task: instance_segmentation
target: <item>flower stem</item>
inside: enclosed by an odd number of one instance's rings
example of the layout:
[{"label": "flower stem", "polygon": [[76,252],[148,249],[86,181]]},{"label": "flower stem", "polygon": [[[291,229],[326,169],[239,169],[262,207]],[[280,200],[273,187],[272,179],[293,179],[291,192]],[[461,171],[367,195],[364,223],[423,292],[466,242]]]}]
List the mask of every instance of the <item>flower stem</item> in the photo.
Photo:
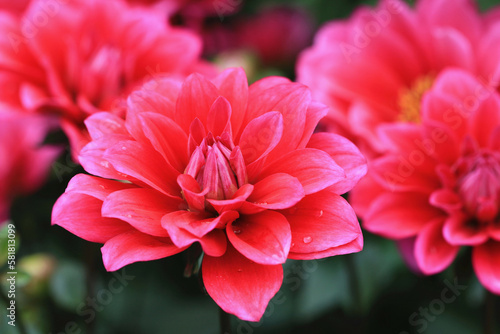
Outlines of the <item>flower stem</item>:
[{"label": "flower stem", "polygon": [[231,320],[230,315],[220,308],[219,309],[219,315],[220,329],[220,333],[223,334],[231,334]]},{"label": "flower stem", "polygon": [[496,296],[492,293],[488,291],[487,292],[485,303],[485,307],[484,328],[484,333],[487,334],[495,334],[495,323],[496,319],[495,314],[495,308]]}]

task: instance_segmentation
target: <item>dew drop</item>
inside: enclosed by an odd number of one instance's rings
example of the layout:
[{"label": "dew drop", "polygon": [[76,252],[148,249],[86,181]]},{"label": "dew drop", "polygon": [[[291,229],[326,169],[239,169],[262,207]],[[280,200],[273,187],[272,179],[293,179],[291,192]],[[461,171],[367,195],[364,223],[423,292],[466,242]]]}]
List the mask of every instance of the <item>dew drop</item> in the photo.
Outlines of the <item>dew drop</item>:
[{"label": "dew drop", "polygon": [[291,247],[290,245],[291,248],[295,246],[295,243],[291,243]]},{"label": "dew drop", "polygon": [[236,271],[241,272],[244,270],[240,268]]},{"label": "dew drop", "polygon": [[127,147],[123,146],[122,145],[122,150],[127,150]]},{"label": "dew drop", "polygon": [[133,217],[129,214],[126,216],[129,218]]},{"label": "dew drop", "polygon": [[320,210],[318,214],[318,218],[322,216],[323,214],[323,210]]},{"label": "dew drop", "polygon": [[312,237],[308,236],[306,237],[304,237],[303,240],[304,243],[308,244],[312,242]]},{"label": "dew drop", "polygon": [[241,233],[241,229],[233,229],[233,233],[236,234],[240,234]]}]

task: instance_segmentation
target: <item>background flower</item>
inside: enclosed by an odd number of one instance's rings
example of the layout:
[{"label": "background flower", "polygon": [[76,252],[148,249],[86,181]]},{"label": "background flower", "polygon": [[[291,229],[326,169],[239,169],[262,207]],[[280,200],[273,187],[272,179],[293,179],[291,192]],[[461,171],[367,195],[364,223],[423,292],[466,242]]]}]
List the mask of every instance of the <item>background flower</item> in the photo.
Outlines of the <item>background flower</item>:
[{"label": "background flower", "polygon": [[375,156],[386,149],[377,132],[380,125],[395,122],[418,123],[421,99],[425,92],[431,88],[436,77],[446,68],[461,68],[476,75],[483,81],[498,88],[500,82],[498,64],[500,29],[498,25],[488,23],[488,15],[480,14],[474,1],[465,0],[454,1],[434,0],[417,1],[414,10],[401,0],[383,0],[374,8],[364,7],[357,9],[349,19],[329,22],[317,34],[313,47],[303,52],[297,65],[298,81],[308,85],[317,99],[333,108],[322,124],[322,129],[339,131],[355,141],[367,156]]},{"label": "background flower", "polygon": [[0,43],[0,70],[10,75],[17,75],[21,81],[19,93],[22,106],[30,112],[59,114],[62,126],[70,140],[75,157],[89,139],[83,124],[83,119],[100,110],[108,109],[137,85],[152,78],[165,74],[184,76],[195,70],[204,71],[205,67],[198,58],[201,51],[201,43],[195,35],[183,29],[169,27],[164,18],[159,17],[152,9],[131,7],[121,0],[101,1],[74,0],[62,2],[42,0],[32,1],[22,17],[13,16],[6,12],[1,13],[0,28],[2,35]]},{"label": "background flower", "polygon": [[52,222],[87,240],[106,244],[102,249],[104,264],[108,270],[116,270],[132,262],[152,260],[172,255],[186,249],[194,243],[200,243],[204,253],[202,268],[204,285],[211,297],[226,311],[246,320],[259,321],[272,296],[278,291],[283,279],[282,264],[288,259],[314,259],[360,251],[362,247],[362,236],[354,211],[340,195],[351,189],[366,172],[365,160],[354,145],[342,137],[332,134],[312,134],[318,121],[327,111],[326,107],[311,100],[309,91],[303,86],[279,77],[265,78],[249,87],[243,70],[232,69],[223,72],[212,82],[197,74],[189,76],[183,84],[171,81],[152,82],[129,97],[125,122],[111,113],[98,113],[85,120],[92,140],[81,152],[80,162],[87,171],[102,178],[82,174],[75,177],[54,207]]},{"label": "background flower", "polygon": [[30,116],[15,112],[0,111],[0,223],[2,223],[10,217],[9,210],[14,199],[20,196],[27,195],[37,190],[45,182],[52,163],[60,152],[59,148],[47,145],[42,146],[43,141],[48,132],[50,123],[42,117],[38,116]]},{"label": "background flower", "polygon": [[409,124],[395,124],[381,128],[381,137],[389,151],[373,161],[365,185],[374,184],[373,188],[366,186],[355,193],[353,201],[355,207],[362,216],[365,229],[391,239],[416,237],[413,249],[413,255],[420,270],[426,274],[435,274],[449,266],[462,246],[473,247],[472,258],[475,272],[482,284],[493,293],[500,294],[500,233],[500,151],[499,147],[500,121],[500,95],[491,87],[486,86],[465,71],[449,70],[438,76],[432,88],[424,97],[422,104],[421,125]]}]

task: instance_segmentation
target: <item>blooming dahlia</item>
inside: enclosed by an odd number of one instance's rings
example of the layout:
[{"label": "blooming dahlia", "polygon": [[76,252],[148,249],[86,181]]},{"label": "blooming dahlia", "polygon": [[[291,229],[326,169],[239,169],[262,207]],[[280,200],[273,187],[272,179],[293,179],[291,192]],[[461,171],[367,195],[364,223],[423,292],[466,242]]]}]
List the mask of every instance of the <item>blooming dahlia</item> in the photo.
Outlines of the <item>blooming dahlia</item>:
[{"label": "blooming dahlia", "polygon": [[362,217],[365,229],[385,237],[398,240],[414,237],[411,251],[418,267],[424,274],[435,274],[449,266],[462,246],[472,246],[472,258],[474,270],[481,283],[493,293],[500,294],[500,94],[492,87],[486,86],[469,73],[457,69],[443,72],[436,80],[431,90],[423,98],[421,114],[421,124],[395,124],[384,126],[380,131],[380,138],[389,151],[373,161],[363,186],[352,199],[353,206]]},{"label": "blooming dahlia", "polygon": [[201,65],[198,58],[201,51],[201,43],[197,37],[186,30],[169,27],[163,18],[156,14],[153,9],[133,7],[121,0],[32,0],[22,16],[0,11],[0,72],[18,76],[22,83],[18,93],[24,109],[33,112],[60,114],[63,128],[70,139],[74,156],[90,139],[83,123],[84,119],[97,111],[109,109],[117,99],[129,93],[137,85],[141,85],[143,81],[166,73],[185,77],[189,73],[206,65]]},{"label": "blooming dahlia", "polygon": [[81,152],[80,161],[87,172],[96,176],[80,174],[71,180],[66,191],[54,205],[52,222],[89,241],[104,243],[102,250],[104,266],[111,272],[133,262],[159,259],[183,251],[194,243],[199,243],[203,250],[202,274],[206,290],[221,308],[246,320],[256,321],[260,319],[271,297],[279,290],[283,277],[282,265],[288,259],[314,259],[359,251],[362,247],[362,236],[357,219],[351,207],[340,195],[351,189],[365,173],[365,160],[353,144],[341,136],[329,133],[312,134],[318,122],[327,112],[326,107],[311,100],[307,87],[280,77],[265,78],[248,87],[246,75],[239,68],[225,71],[212,81],[198,74],[191,75],[182,84],[168,79],[146,85],[128,98],[126,120],[111,113],[97,113],[85,120],[92,140]]},{"label": "blooming dahlia", "polygon": [[367,156],[375,156],[386,149],[378,134],[378,127],[383,124],[398,122],[418,122],[421,98],[431,88],[436,77],[446,68],[461,68],[498,87],[500,81],[499,48],[500,40],[499,7],[486,14],[480,13],[473,0],[418,0],[414,9],[400,0],[382,0],[376,8],[361,7],[347,20],[330,22],[323,27],[317,35],[313,46],[301,54],[297,67],[298,81],[308,85],[318,100],[332,107],[330,113],[321,123],[325,130],[335,129],[353,140]]},{"label": "blooming dahlia", "polygon": [[50,169],[51,164],[60,152],[59,148],[53,146],[41,145],[47,133],[50,129],[50,122],[40,116],[25,115],[25,114],[12,111],[7,112],[2,109],[0,112],[0,224],[9,218],[9,213],[12,202],[16,197],[23,195],[27,195],[37,190],[44,182]]}]

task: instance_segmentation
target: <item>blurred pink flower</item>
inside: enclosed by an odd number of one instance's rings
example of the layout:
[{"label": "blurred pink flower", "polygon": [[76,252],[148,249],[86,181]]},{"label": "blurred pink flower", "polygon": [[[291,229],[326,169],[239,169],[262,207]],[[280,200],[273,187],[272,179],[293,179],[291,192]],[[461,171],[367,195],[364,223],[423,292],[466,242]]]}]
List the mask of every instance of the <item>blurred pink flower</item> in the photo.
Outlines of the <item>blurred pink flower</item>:
[{"label": "blurred pink flower", "polygon": [[382,0],[376,8],[361,7],[346,21],[333,21],[325,25],[316,36],[314,45],[300,56],[297,67],[298,81],[308,85],[318,100],[332,107],[329,115],[321,124],[321,129],[338,131],[354,141],[367,156],[375,156],[386,149],[377,132],[380,125],[395,122],[418,122],[421,98],[431,88],[436,77],[446,68],[460,68],[476,75],[486,82],[500,84],[500,48],[500,26],[497,21],[499,8],[482,15],[472,0],[419,0],[413,10],[401,0]]},{"label": "blurred pink flower", "polygon": [[444,270],[454,259],[461,246],[472,246],[472,259],[475,272],[481,283],[493,293],[500,294],[500,95],[495,87],[487,86],[468,72],[456,69],[443,71],[436,79],[432,88],[422,99],[421,124],[399,123],[382,126],[380,130],[380,139],[388,151],[372,161],[371,167],[364,182],[358,186],[351,199],[356,212],[363,218],[364,229],[391,239],[401,240],[416,237],[412,251],[419,269],[426,274],[433,274]]},{"label": "blurred pink flower", "polygon": [[48,121],[41,116],[36,116],[26,115],[22,113],[0,111],[0,224],[8,219],[11,204],[16,197],[29,194],[37,190],[44,182],[48,174],[51,164],[55,159],[61,150],[55,147],[46,145],[41,145],[49,129],[50,121]]},{"label": "blurred pink flower", "polygon": [[90,138],[83,124],[85,118],[100,110],[108,109],[121,97],[146,80],[167,74],[183,77],[196,70],[209,70],[208,65],[200,63],[201,42],[195,35],[183,29],[170,27],[152,9],[132,7],[120,0],[71,0],[65,1],[33,0],[21,18],[0,11],[0,71],[18,76],[22,82],[19,93],[23,107],[28,110],[44,113],[55,113],[61,116],[63,128],[71,141],[74,157]]},{"label": "blurred pink flower", "polygon": [[282,77],[269,77],[249,86],[243,70],[231,69],[225,71],[212,81],[198,74],[191,75],[182,83],[168,79],[147,84],[128,98],[126,121],[110,113],[97,113],[85,120],[92,140],[81,152],[80,161],[85,170],[94,176],[80,174],[74,177],[54,206],[52,222],[87,240],[102,243],[103,262],[107,270],[113,271],[133,262],[154,260],[178,253],[199,242],[204,252],[202,268],[203,280],[208,293],[222,309],[245,320],[259,321],[269,301],[281,286],[283,276],[282,265],[288,259],[314,259],[360,251],[362,247],[362,236],[357,219],[351,207],[340,195],[351,189],[366,172],[365,160],[355,146],[343,137],[330,133],[312,134],[318,122],[326,113],[328,108],[311,100],[309,89]]},{"label": "blurred pink flower", "polygon": [[259,57],[264,64],[279,65],[287,64],[292,65],[300,52],[312,42],[314,25],[312,20],[304,10],[289,6],[283,6],[279,7],[271,7],[263,10],[256,15],[245,20],[240,23],[238,29],[238,46],[256,52]]}]

